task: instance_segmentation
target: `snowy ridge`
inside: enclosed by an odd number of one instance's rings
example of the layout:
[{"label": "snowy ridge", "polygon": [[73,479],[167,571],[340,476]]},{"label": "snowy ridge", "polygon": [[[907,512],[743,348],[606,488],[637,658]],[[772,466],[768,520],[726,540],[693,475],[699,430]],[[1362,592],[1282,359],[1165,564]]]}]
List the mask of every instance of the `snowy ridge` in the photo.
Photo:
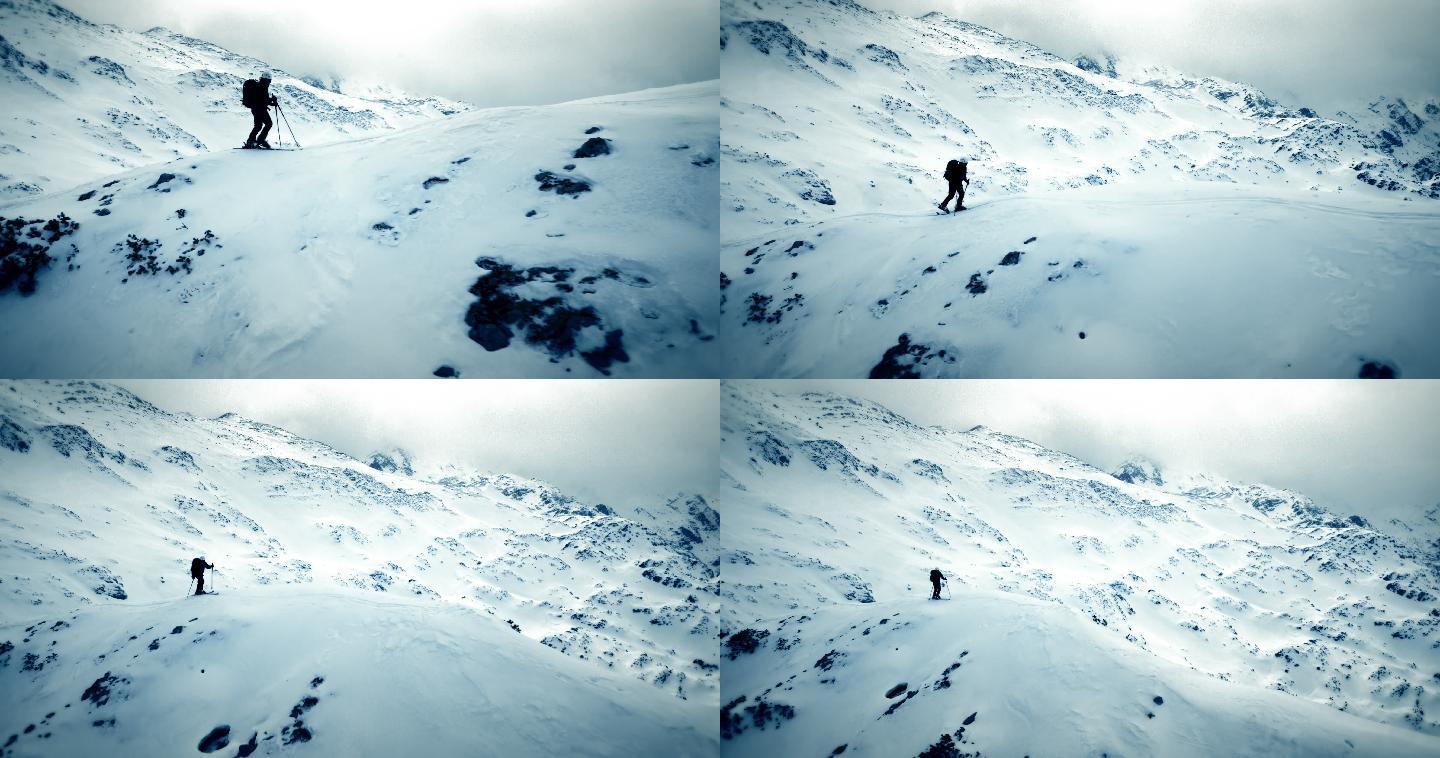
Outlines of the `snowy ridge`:
[{"label": "snowy ridge", "polygon": [[361,140],[285,152],[228,150],[118,174],[62,195],[54,193],[0,207],[0,230],[18,249],[0,270],[0,320],[27,325],[0,336],[0,374],[35,377],[299,376],[344,377],[491,376],[715,376],[715,252],[718,236],[716,81],[541,107],[485,109]]},{"label": "snowy ridge", "polygon": [[[168,413],[117,387],[83,383],[19,383],[0,387],[0,498],[8,504],[0,528],[4,551],[0,635],[0,737],[17,756],[62,750],[142,755],[188,751],[214,725],[166,718],[163,730],[140,729],[140,723],[196,692],[204,720],[227,719],[239,744],[255,731],[270,752],[290,741],[283,715],[301,696],[318,695],[322,704],[301,719],[314,739],[341,751],[367,739],[386,702],[411,702],[420,714],[385,740],[422,740],[432,728],[461,753],[476,731],[500,745],[532,744],[563,752],[622,755],[616,732],[692,755],[714,750],[718,679],[715,656],[719,521],[702,496],[685,495],[657,505],[591,506],[535,480],[480,472],[434,480],[383,470],[285,430],[230,414],[213,420]],[[218,597],[185,598],[189,559],[202,554],[217,566]],[[107,675],[118,693],[113,707],[76,700]],[[555,704],[555,713],[535,722],[518,716],[511,701]],[[199,692],[201,667],[219,675],[220,690]],[[398,670],[387,673],[366,650],[379,650]],[[257,694],[237,678],[252,675],[266,684]],[[309,692],[310,677],[324,676],[326,686]],[[562,730],[544,723],[575,718]],[[557,687],[549,698],[530,690]]]},{"label": "snowy ridge", "polygon": [[[847,755],[1061,754],[1422,755],[1440,748],[1436,692],[1440,674],[1440,508],[1382,525],[1331,511],[1297,492],[1197,475],[1170,476],[1154,464],[1125,465],[1113,475],[1070,456],[981,426],[965,432],[918,426],[871,402],[824,394],[786,395],[726,384],[722,408],[722,508],[726,524],[722,605],[722,738],[737,755],[829,754],[843,744]],[[950,602],[929,602],[928,571],[938,567],[949,579]]]},{"label": "snowy ridge", "polygon": [[1440,192],[1440,102],[1410,104],[1381,97],[1359,116],[1322,117],[1307,108],[1288,108],[1248,85],[1154,68],[1101,67],[1091,58],[1074,64],[1026,42],[936,12],[917,18],[873,12],[856,3],[821,0],[746,2],[722,2],[722,47],[726,238],[749,237],[765,226],[812,221],[849,213],[929,206],[947,158],[968,156],[974,163],[973,192],[990,195],[1138,182],[1160,190],[1176,182],[1233,183],[1370,193],[1372,187],[1435,199]]},{"label": "snowy ridge", "polygon": [[297,134],[309,146],[381,132],[471,110],[470,105],[435,97],[418,98],[374,88],[361,97],[340,92],[336,84],[302,80],[255,58],[161,28],[140,33],[109,25],[96,25],[47,0],[0,0],[0,88],[6,96],[8,118],[0,124],[0,152],[5,167],[0,178],[0,200],[70,187],[127,169],[240,145],[251,127],[249,112],[240,105],[240,83],[262,72],[272,72],[272,88]]},{"label": "snowy ridge", "polygon": [[[1078,66],[1022,41],[935,13],[919,19],[869,11],[853,2],[722,2],[722,173],[721,340],[730,377],[1350,377],[1440,375],[1440,353],[1418,325],[1440,319],[1440,207],[1434,200],[1440,157],[1440,105],[1381,100],[1360,116],[1324,117],[1284,106],[1242,84],[1151,69],[1133,72],[1088,60]],[[966,212],[935,218],[948,158],[970,158]]]}]

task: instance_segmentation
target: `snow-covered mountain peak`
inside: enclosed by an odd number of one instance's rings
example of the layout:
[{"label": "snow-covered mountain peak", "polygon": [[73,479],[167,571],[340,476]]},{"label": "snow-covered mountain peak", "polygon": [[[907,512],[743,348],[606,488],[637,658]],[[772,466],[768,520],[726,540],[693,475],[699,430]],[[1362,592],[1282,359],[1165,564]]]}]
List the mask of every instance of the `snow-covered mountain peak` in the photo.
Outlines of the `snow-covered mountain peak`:
[{"label": "snow-covered mountain peak", "polygon": [[1117,479],[1130,483],[1162,487],[1165,483],[1160,467],[1153,461],[1141,456],[1132,456],[1120,465],[1112,474]]},{"label": "snow-covered mountain peak", "polygon": [[406,451],[400,448],[394,448],[387,451],[377,452],[371,455],[368,460],[368,464],[371,468],[381,471],[400,474],[406,476],[414,476],[415,470],[411,457]]}]

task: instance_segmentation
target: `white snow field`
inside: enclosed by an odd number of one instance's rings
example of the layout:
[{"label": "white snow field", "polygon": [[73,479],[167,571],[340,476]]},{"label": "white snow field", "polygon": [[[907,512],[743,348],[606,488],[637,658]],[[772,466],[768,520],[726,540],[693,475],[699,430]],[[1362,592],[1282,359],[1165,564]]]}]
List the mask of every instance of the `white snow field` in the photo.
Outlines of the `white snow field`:
[{"label": "white snow field", "polygon": [[[716,260],[718,241],[718,82],[713,81],[546,106],[477,110],[349,141],[312,145],[295,152],[219,149],[92,179],[74,186],[0,205],[0,374],[15,377],[420,377],[685,377],[718,375]],[[246,129],[247,112],[227,104],[226,118]],[[145,81],[146,91],[165,91],[166,81]],[[3,88],[21,88],[12,71]],[[291,117],[305,142],[305,125]]]},{"label": "white snow field", "polygon": [[[76,382],[10,382],[0,392],[0,682],[0,755],[191,755],[214,730],[228,726],[226,755],[273,754],[598,755],[716,754],[718,517],[699,494],[648,505],[584,504],[539,481],[474,471],[463,462],[429,462],[418,469],[445,469],[447,476],[422,475],[403,452],[376,454],[368,464],[273,426],[228,414],[213,420],[166,412],[117,387]],[[216,565],[204,597],[189,596],[189,561],[200,554]]]},{"label": "white snow field", "polygon": [[[1440,677],[1440,506],[1383,524],[1332,512],[1299,493],[1202,474],[1169,473],[1139,458],[1109,474],[1065,454],[981,426],[965,431],[919,426],[874,403],[828,394],[775,393],[758,384],[726,383],[722,403],[722,489],[719,508],[725,521],[721,612],[722,752],[735,755],[1326,756],[1421,756],[1440,752],[1437,688]],[[948,577],[948,599],[929,601],[931,568]]]},{"label": "white snow field", "polygon": [[[1355,115],[1288,107],[1243,84],[1085,58],[1074,64],[1019,40],[933,12],[919,19],[870,10],[849,1],[722,2],[721,340],[729,376],[1089,377],[1327,377],[1440,375],[1440,352],[1430,330],[1440,311],[1440,103],[1381,97]],[[944,166],[953,157],[970,159],[967,212],[938,216]],[[999,268],[1012,250],[1026,254],[1008,268]]]}]

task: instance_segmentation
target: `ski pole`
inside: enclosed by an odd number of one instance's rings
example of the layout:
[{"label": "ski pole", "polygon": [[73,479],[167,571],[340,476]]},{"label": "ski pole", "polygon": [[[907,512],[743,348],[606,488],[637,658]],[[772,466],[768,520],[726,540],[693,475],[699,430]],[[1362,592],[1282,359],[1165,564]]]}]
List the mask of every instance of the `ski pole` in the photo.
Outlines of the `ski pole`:
[{"label": "ski pole", "polygon": [[191,593],[191,588],[194,586],[195,580],[193,576],[190,581],[187,585],[187,589],[186,594],[187,598]]},{"label": "ski pole", "polygon": [[286,117],[282,109],[277,105],[277,109],[286,128],[292,134],[292,143],[294,143],[297,149],[303,147],[298,141],[293,130],[288,121],[288,117]]},{"label": "ski pole", "polygon": [[[276,129],[277,143],[283,148],[283,131]],[[280,115],[278,103],[272,107],[275,108],[277,119]]]}]

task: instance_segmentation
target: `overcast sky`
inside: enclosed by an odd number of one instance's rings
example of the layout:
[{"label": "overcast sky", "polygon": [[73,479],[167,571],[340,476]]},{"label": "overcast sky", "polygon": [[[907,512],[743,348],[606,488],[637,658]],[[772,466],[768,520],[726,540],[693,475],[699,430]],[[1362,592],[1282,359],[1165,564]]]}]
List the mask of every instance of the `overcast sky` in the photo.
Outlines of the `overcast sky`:
[{"label": "overcast sky", "polygon": [[363,460],[374,452],[398,446],[410,452],[419,466],[453,463],[487,472],[519,474],[541,479],[582,500],[612,504],[652,504],[681,492],[712,498],[718,485],[718,384],[709,381],[499,380],[473,381],[127,380],[119,384],[163,409],[213,417],[232,411],[324,443]]},{"label": "overcast sky", "polygon": [[980,424],[1068,453],[1109,471],[1134,454],[1141,454],[1172,470],[1211,473],[1242,482],[1258,482],[1294,489],[1343,514],[1356,513],[1381,522],[1393,517],[1412,517],[1440,501],[1440,381],[1181,381],[1019,380],[997,381],[798,381],[761,383],[778,392],[826,391],[874,400],[917,423],[964,429]]},{"label": "overcast sky", "polygon": [[414,94],[447,96],[482,106],[542,104],[718,78],[718,0],[292,0],[256,3],[251,0],[59,0],[60,4],[97,23],[110,23],[141,31],[160,25],[261,59],[290,73],[388,83]]},{"label": "overcast sky", "polygon": [[864,6],[918,16],[935,9],[1030,42],[1070,60],[1080,53],[1106,52],[1151,64],[1165,64],[1194,75],[1211,75],[1252,84],[1291,105],[1333,110],[1367,104],[1377,95],[1399,95],[1415,101],[1440,95],[1440,47],[1435,38],[1440,26],[1440,3],[1433,0],[858,0]]}]

